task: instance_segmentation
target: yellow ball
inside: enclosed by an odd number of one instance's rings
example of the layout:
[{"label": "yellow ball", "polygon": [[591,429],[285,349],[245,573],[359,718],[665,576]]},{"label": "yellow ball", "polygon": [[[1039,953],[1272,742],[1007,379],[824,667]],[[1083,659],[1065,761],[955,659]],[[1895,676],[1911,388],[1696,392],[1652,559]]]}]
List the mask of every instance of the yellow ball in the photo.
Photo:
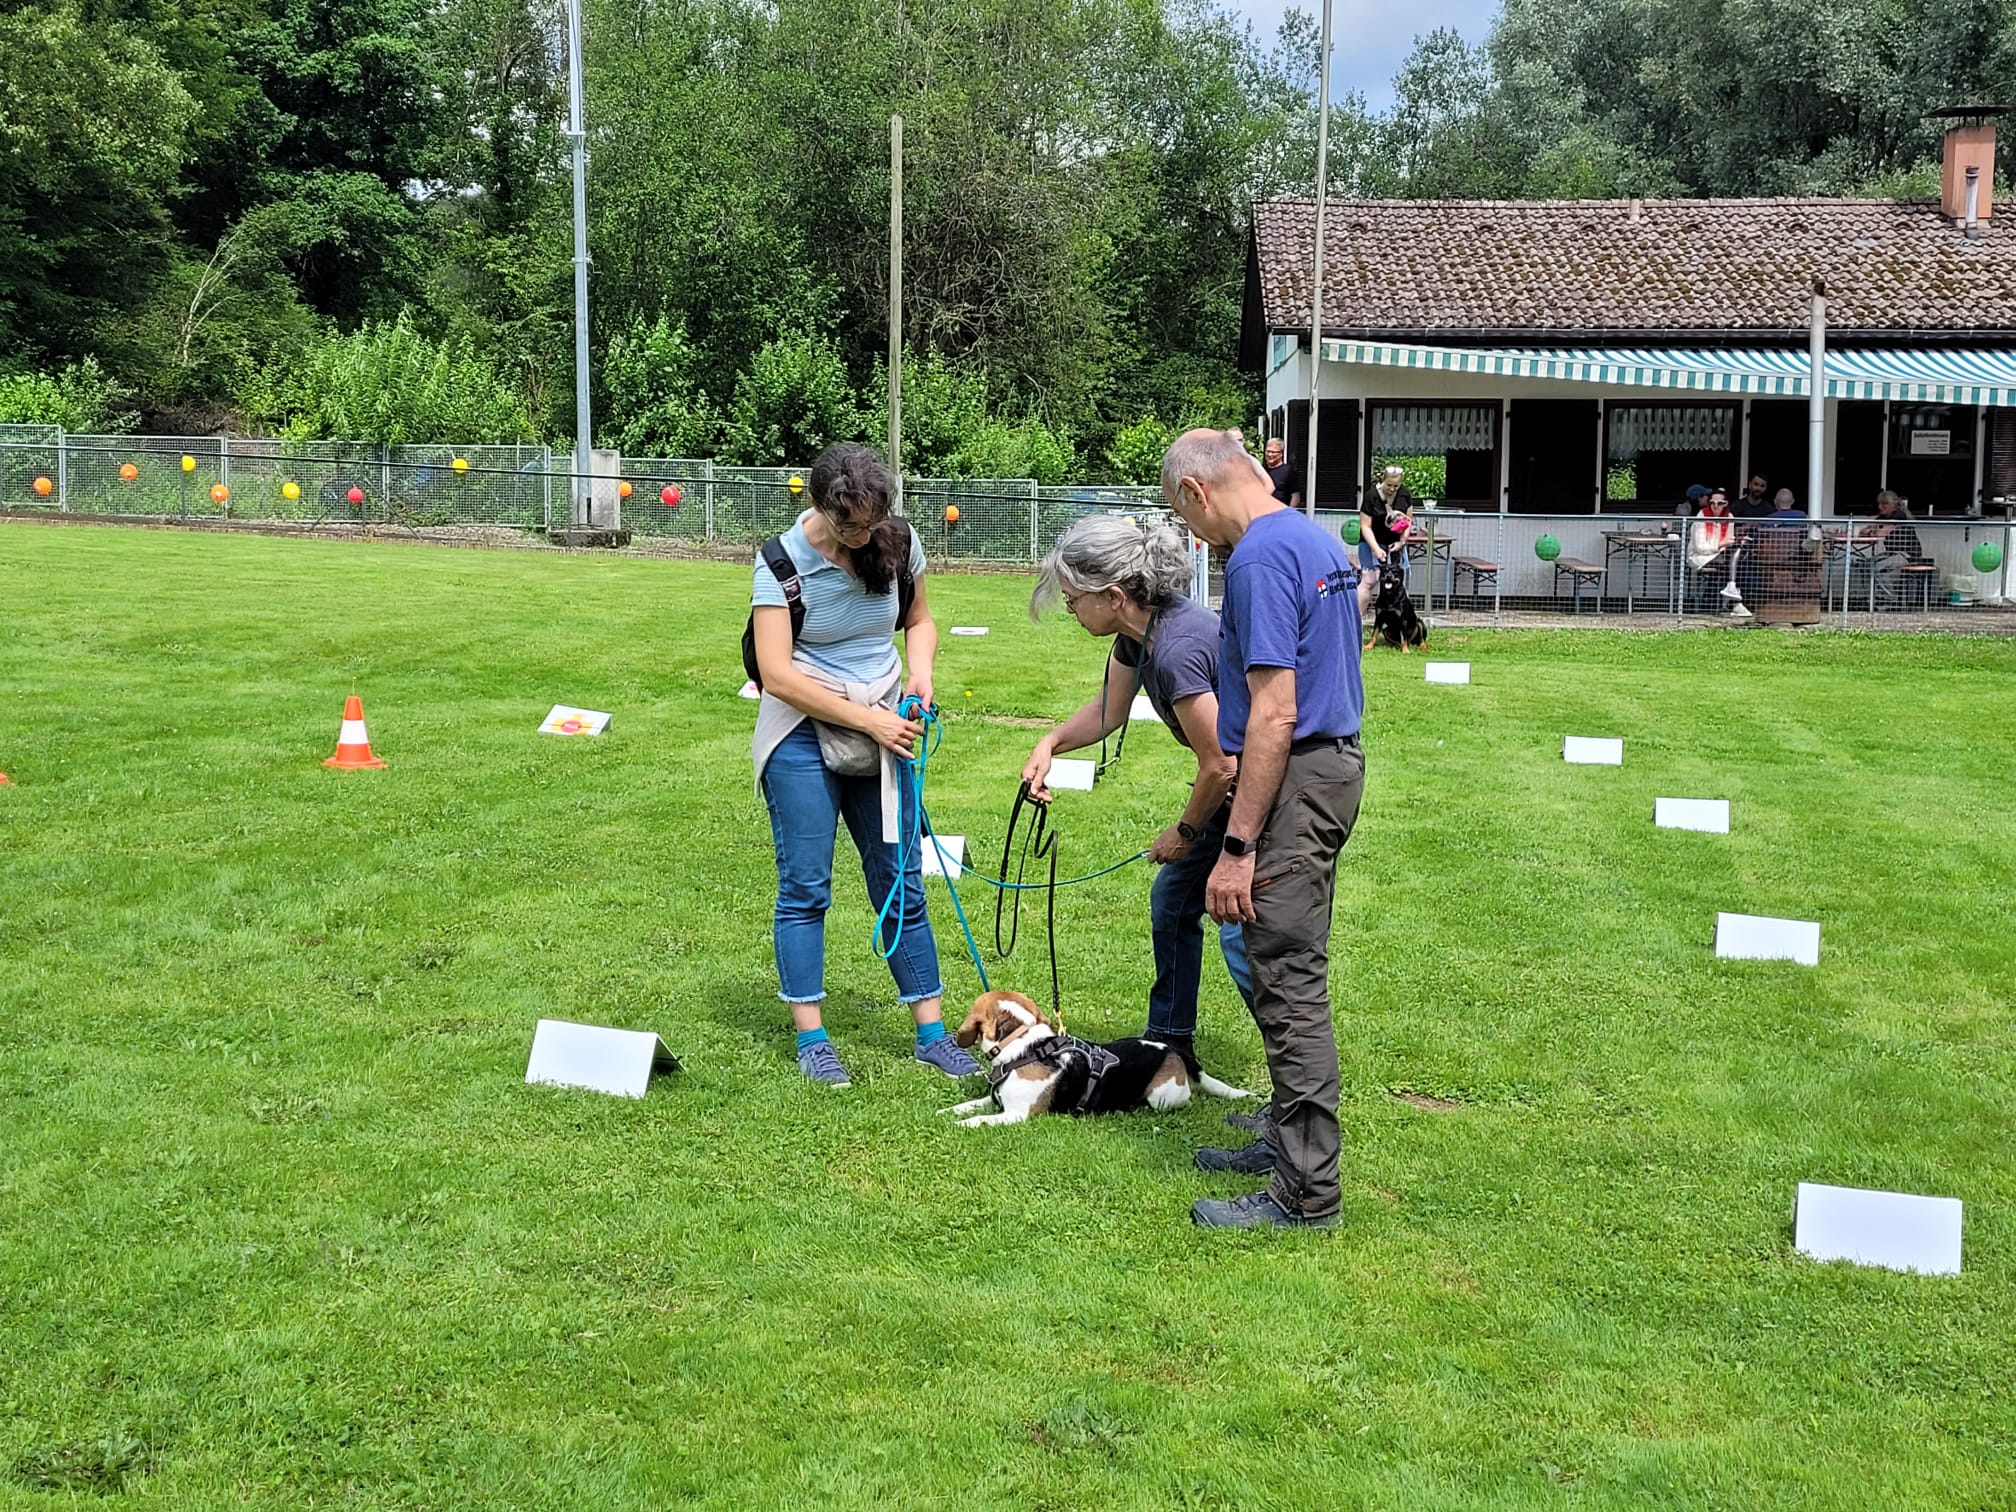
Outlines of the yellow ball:
[{"label": "yellow ball", "polygon": [[469,464],[465,458],[458,456],[453,459],[452,468],[458,475],[466,474],[469,468]]},{"label": "yellow ball", "polygon": [[181,468],[186,473],[193,473],[196,469],[197,464],[194,456],[184,455],[181,459]]},{"label": "yellow ball", "polygon": [[793,495],[802,492],[804,485],[803,480],[799,475],[794,475],[789,479],[788,486]]},{"label": "yellow ball", "polygon": [[964,696],[968,698],[974,697],[971,690],[966,690]]},{"label": "yellow ball", "polygon": [[298,500],[301,491],[298,483],[290,480],[283,483],[281,490],[284,498],[290,501]]}]

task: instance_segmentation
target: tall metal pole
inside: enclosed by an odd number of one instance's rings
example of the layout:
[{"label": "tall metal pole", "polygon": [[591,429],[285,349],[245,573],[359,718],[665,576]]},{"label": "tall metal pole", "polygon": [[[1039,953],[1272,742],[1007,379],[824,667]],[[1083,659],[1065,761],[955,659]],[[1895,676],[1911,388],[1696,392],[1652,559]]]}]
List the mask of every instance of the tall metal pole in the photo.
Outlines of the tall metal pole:
[{"label": "tall metal pole", "polygon": [[1315,512],[1319,428],[1327,184],[1327,145],[1330,81],[1332,0],[1323,0],[1319,71],[1319,96],[1311,321],[1309,404],[1304,509],[1312,519]]},{"label": "tall metal pole", "polygon": [[1813,282],[1809,342],[1809,442],[1806,509],[1809,518],[1816,519],[1822,517],[1825,455],[1825,400],[1826,302],[1824,281],[1816,277]]},{"label": "tall metal pole", "polygon": [[588,278],[589,261],[585,193],[586,154],[580,0],[568,0],[570,87],[569,133],[573,146],[572,169],[575,294],[576,428],[572,521],[577,526],[589,524],[591,491],[592,441],[589,377]]},{"label": "tall metal pole", "polygon": [[888,374],[888,459],[891,472],[897,480],[898,506],[901,502],[901,380],[902,352],[903,264],[903,124],[901,115],[891,115],[891,177],[889,231],[890,284]]}]

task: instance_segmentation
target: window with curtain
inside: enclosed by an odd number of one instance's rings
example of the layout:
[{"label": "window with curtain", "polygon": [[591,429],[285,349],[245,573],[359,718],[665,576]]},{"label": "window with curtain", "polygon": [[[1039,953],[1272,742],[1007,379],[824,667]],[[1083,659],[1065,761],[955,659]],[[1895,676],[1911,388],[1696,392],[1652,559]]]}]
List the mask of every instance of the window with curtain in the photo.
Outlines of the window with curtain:
[{"label": "window with curtain", "polygon": [[1432,499],[1449,506],[1497,510],[1499,491],[1497,457],[1499,408],[1494,404],[1426,404],[1374,403],[1368,411],[1368,483],[1375,482],[1385,466],[1398,465],[1405,469],[1407,490],[1418,499]]},{"label": "window with curtain", "polygon": [[1684,500],[1689,485],[1730,486],[1739,466],[1738,431],[1741,409],[1735,404],[1644,404],[1614,403],[1608,407],[1604,501],[1606,509],[1670,509]]}]

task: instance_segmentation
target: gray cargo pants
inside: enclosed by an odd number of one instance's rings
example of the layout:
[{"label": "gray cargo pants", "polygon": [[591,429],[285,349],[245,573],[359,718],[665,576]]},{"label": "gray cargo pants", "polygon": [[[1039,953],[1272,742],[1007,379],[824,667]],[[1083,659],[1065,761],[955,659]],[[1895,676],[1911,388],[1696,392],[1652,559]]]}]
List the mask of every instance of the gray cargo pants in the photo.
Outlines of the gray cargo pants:
[{"label": "gray cargo pants", "polygon": [[1255,989],[1252,1013],[1262,1036],[1273,1089],[1269,1138],[1277,1152],[1270,1195],[1286,1210],[1316,1219],[1334,1214],[1340,1206],[1339,1066],[1328,988],[1329,946],[1337,860],[1357,820],[1366,767],[1361,746],[1352,741],[1300,742],[1291,751],[1279,791],[1256,846],[1253,897],[1257,921],[1244,926]]}]

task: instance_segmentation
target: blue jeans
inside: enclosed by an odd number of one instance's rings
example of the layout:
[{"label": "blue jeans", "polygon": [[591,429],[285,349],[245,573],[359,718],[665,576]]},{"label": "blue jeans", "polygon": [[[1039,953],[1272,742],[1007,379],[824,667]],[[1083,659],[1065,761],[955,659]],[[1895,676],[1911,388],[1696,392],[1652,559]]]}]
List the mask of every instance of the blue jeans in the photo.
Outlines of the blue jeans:
[{"label": "blue jeans", "polygon": [[[1221,855],[1227,808],[1210,820],[1184,856],[1161,868],[1151,890],[1151,931],[1157,976],[1151,989],[1148,1034],[1194,1034],[1201,977],[1204,904],[1209,875]],[[1249,1011],[1253,1002],[1253,983],[1241,926],[1233,924],[1220,926],[1219,939],[1227,970]]]},{"label": "blue jeans", "polygon": [[[1380,564],[1368,539],[1361,539],[1356,552],[1362,573],[1376,584],[1380,569]],[[1401,570],[1403,580],[1409,577],[1410,559],[1397,542],[1393,547],[1387,548],[1389,557],[1396,560]]]},{"label": "blue jeans", "polygon": [[[837,822],[843,817],[859,853],[872,909],[880,909],[895,882],[898,846],[883,842],[880,778],[839,776],[826,768],[811,721],[802,723],[776,747],[764,768],[761,785],[770,815],[779,882],[774,918],[774,945],[783,1001],[794,1003],[823,1001],[824,923],[830,904]],[[903,783],[901,829],[909,839],[900,903],[902,922],[900,943],[888,961],[902,1002],[911,1003],[943,994],[935,940],[925,909],[920,870],[919,824],[914,789]],[[897,923],[893,909],[877,946],[885,949]]]}]

